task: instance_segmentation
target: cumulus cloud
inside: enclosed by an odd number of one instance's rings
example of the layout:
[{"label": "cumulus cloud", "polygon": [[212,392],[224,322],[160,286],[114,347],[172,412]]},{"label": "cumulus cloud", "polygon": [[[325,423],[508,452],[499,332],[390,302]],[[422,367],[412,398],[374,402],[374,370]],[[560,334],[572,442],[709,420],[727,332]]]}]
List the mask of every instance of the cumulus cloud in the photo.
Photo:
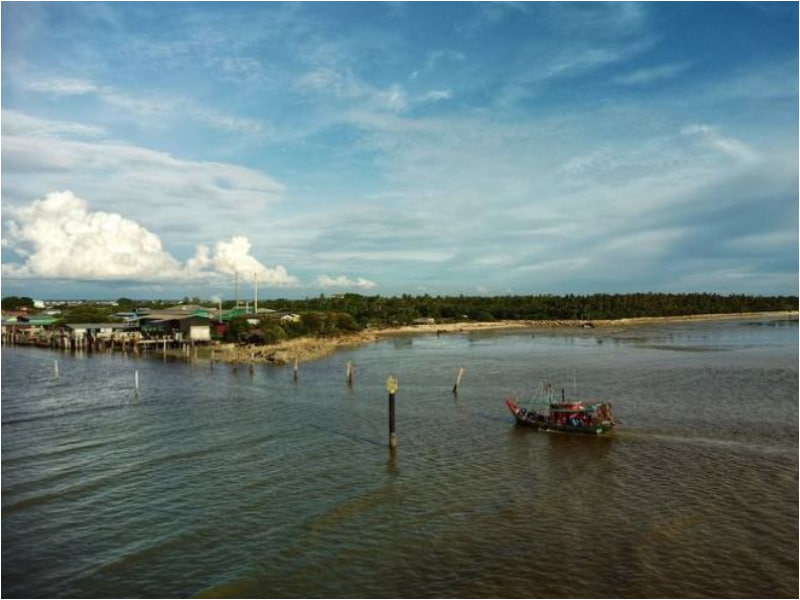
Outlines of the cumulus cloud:
[{"label": "cumulus cloud", "polygon": [[3,239],[3,245],[26,259],[23,264],[3,264],[3,274],[20,277],[69,278],[88,279],[129,279],[147,274],[155,279],[173,276],[179,269],[178,263],[164,251],[158,237],[136,223],[117,214],[89,211],[86,202],[67,191],[50,193],[44,200],[37,200],[27,207],[7,209],[8,219],[7,235]]},{"label": "cumulus cloud", "polygon": [[345,276],[331,277],[327,275],[324,275],[317,278],[316,283],[319,287],[326,288],[345,288],[368,289],[376,287],[376,283],[360,277],[355,280],[353,280]]},{"label": "cumulus cloud", "polygon": [[279,265],[274,268],[268,268],[250,255],[251,245],[248,239],[242,236],[235,236],[228,242],[217,242],[215,254],[211,262],[216,271],[225,274],[234,274],[238,273],[246,278],[253,277],[266,284],[282,286],[299,284],[297,278],[288,274],[287,270],[283,266]]},{"label": "cumulus cloud", "polygon": [[270,285],[283,286],[296,285],[299,281],[282,266],[268,268],[250,254],[251,246],[246,237],[236,236],[229,242],[217,242],[213,255],[206,246],[199,246],[194,257],[182,264],[164,249],[159,237],[134,221],[114,213],[89,210],[88,203],[68,191],[51,193],[27,206],[6,208],[6,233],[1,244],[21,258],[22,262],[3,262],[2,273],[6,277],[99,280],[188,281],[236,273],[252,276]]}]

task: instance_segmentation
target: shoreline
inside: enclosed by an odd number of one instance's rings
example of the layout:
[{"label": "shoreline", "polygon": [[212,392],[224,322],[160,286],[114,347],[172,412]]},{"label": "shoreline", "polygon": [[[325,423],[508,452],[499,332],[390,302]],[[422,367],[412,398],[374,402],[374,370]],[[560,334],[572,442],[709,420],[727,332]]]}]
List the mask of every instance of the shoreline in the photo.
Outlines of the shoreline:
[{"label": "shoreline", "polygon": [[766,312],[732,313],[655,317],[641,317],[606,320],[508,320],[485,322],[462,322],[408,325],[378,329],[368,329],[361,332],[339,335],[326,338],[298,338],[268,345],[239,346],[228,344],[213,349],[213,361],[228,363],[270,363],[278,365],[311,361],[326,357],[338,350],[373,343],[385,338],[406,335],[432,335],[469,333],[523,329],[542,332],[558,332],[573,334],[588,334],[597,330],[612,333],[638,326],[693,322],[762,318],[798,318],[798,311],[772,311]]}]

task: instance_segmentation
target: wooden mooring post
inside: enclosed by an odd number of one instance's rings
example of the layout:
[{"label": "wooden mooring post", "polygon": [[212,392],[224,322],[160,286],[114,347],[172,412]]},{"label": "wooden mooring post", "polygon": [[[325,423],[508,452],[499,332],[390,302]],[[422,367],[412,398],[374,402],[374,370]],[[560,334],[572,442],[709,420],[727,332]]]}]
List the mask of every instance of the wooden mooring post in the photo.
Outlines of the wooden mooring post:
[{"label": "wooden mooring post", "polygon": [[389,446],[391,450],[397,447],[397,438],[395,430],[395,396],[398,386],[397,380],[391,374],[386,381],[386,388],[389,394],[388,398],[389,402]]},{"label": "wooden mooring post", "polygon": [[351,386],[353,385],[353,371],[352,362],[348,360],[346,367],[346,377],[348,385]]},{"label": "wooden mooring post", "polygon": [[463,368],[459,368],[459,371],[454,385],[452,390],[453,394],[457,394],[458,393],[458,389],[464,370]]},{"label": "wooden mooring post", "polygon": [[296,383],[298,380],[299,375],[298,368],[298,359],[299,358],[295,357],[293,371],[293,379]]}]

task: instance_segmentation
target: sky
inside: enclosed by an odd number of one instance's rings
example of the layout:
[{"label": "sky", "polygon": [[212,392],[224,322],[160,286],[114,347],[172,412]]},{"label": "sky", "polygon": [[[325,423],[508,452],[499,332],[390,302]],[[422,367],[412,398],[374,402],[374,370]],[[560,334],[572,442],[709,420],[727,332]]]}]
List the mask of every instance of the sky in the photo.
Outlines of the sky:
[{"label": "sky", "polygon": [[2,2],[2,294],[48,299],[233,298],[258,293],[259,298],[298,298],[345,293],[435,295],[578,294],[642,292],[795,295],[798,291],[798,4],[794,2],[352,2],[113,2]]}]

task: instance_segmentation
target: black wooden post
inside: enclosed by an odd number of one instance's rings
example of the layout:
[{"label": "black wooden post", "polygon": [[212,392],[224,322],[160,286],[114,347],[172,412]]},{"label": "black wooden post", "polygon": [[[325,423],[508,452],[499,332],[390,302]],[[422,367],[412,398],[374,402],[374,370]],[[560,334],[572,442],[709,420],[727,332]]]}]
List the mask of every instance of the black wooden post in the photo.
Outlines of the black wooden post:
[{"label": "black wooden post", "polygon": [[389,447],[393,449],[397,446],[397,438],[395,430],[395,396],[397,388],[397,381],[391,374],[386,383],[386,387],[389,394]]}]

